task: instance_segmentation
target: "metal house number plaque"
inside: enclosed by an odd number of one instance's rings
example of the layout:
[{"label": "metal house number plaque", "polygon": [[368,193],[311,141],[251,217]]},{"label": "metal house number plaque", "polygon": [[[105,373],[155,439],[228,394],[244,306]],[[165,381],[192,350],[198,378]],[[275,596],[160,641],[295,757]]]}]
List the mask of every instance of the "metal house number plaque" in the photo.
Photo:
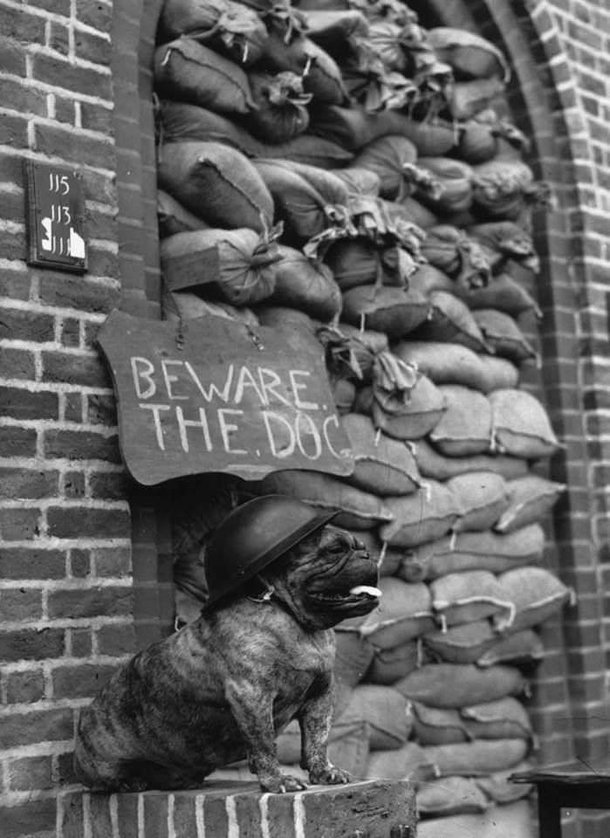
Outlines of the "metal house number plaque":
[{"label": "metal house number plaque", "polygon": [[82,273],[87,270],[87,246],[84,236],[84,201],[81,175],[72,168],[27,160],[25,164],[27,191],[28,221],[29,264]]}]

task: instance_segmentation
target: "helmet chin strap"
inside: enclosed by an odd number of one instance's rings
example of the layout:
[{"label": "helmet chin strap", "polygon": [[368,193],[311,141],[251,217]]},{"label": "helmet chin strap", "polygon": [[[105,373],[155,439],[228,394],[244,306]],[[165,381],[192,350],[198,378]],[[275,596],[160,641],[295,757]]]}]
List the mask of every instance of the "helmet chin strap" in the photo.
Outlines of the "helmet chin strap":
[{"label": "helmet chin strap", "polygon": [[262,574],[256,574],[255,578],[261,583],[265,590],[260,596],[247,596],[248,599],[254,602],[264,604],[268,603],[275,594],[275,589],[269,583]]}]

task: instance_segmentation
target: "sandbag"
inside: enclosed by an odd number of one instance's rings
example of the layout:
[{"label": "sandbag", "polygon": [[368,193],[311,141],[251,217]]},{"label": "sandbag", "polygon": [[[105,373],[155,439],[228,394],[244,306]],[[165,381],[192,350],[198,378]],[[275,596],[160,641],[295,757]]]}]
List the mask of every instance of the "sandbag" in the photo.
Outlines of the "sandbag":
[{"label": "sandbag", "polygon": [[410,495],[385,499],[385,505],[391,517],[390,521],[382,525],[379,530],[380,538],[391,546],[400,547],[413,547],[431,541],[444,535],[453,530],[462,513],[461,503],[450,490],[437,481],[429,481],[426,485]]},{"label": "sandbag", "polygon": [[451,290],[455,292],[467,292],[472,288],[478,288],[486,286],[490,278],[491,264],[488,255],[482,247],[476,240],[471,238],[461,229],[449,224],[437,224],[426,229],[426,238],[422,245],[422,253],[429,262],[452,278],[453,282]]},{"label": "sandbag", "polygon": [[303,242],[323,232],[330,224],[327,208],[333,206],[347,203],[347,191],[343,183],[327,173],[320,171],[321,175],[327,180],[326,194],[322,194],[313,183],[286,161],[277,160],[256,159],[253,164],[258,174],[268,189],[275,203],[277,219],[283,221],[287,231]]},{"label": "sandbag", "polygon": [[354,455],[355,467],[353,472],[346,481],[366,491],[382,496],[407,494],[416,490],[421,481],[413,456],[406,445],[383,434],[376,432],[372,422],[368,417],[354,413],[343,417],[342,424],[349,438]]},{"label": "sandbag", "polygon": [[395,110],[386,110],[371,114],[360,108],[349,108],[333,106],[323,106],[315,109],[311,119],[311,129],[313,133],[331,140],[351,152],[357,151],[380,137],[391,135],[399,135],[407,138],[416,146],[418,153],[443,155],[456,144],[456,136],[451,124],[438,119],[425,123],[413,119]]},{"label": "sandbag", "polygon": [[527,667],[538,664],[544,657],[545,652],[544,645],[540,637],[531,629],[521,629],[513,633],[500,635],[475,661],[478,666],[483,668],[497,664],[506,663],[516,666]]},{"label": "sandbag", "polygon": [[200,218],[187,210],[177,201],[170,195],[162,190],[157,190],[157,215],[160,239],[163,239],[181,232],[188,232],[200,229],[205,229],[209,226]]},{"label": "sandbag", "polygon": [[536,273],[540,272],[540,266],[533,242],[532,234],[514,221],[493,221],[474,225],[468,227],[468,235],[472,237],[484,248],[494,272],[499,273],[511,259]]},{"label": "sandbag", "polygon": [[526,207],[533,204],[541,206],[549,202],[549,190],[547,184],[535,182],[531,168],[522,159],[495,159],[473,167],[473,189],[472,196],[474,209],[486,220],[501,219],[518,220]]},{"label": "sandbag", "polygon": [[454,343],[465,346],[476,352],[483,352],[491,350],[467,305],[452,293],[440,290],[429,293],[430,310],[427,319],[420,325],[414,334],[414,339]]},{"label": "sandbag", "polygon": [[342,105],[346,100],[346,92],[340,69],[332,57],[323,49],[302,32],[291,38],[287,36],[280,26],[271,25],[269,29],[269,36],[264,47],[264,64],[277,72],[292,72],[302,77],[305,91],[311,94],[315,101],[332,105]]},{"label": "sandbag", "polygon": [[518,669],[503,665],[482,669],[470,664],[435,663],[424,665],[396,683],[394,687],[409,699],[434,707],[459,709],[464,706],[487,702],[510,695],[517,695],[525,689],[525,680]]},{"label": "sandbag", "polygon": [[509,388],[513,389],[517,387],[519,380],[519,368],[507,359],[490,355],[480,355],[482,374],[483,392],[490,393],[495,390]]},{"label": "sandbag", "polygon": [[387,352],[389,347],[387,336],[382,333],[369,330],[362,330],[345,323],[334,323],[317,327],[317,336],[325,351],[326,366],[331,375],[348,378],[362,384],[371,380],[376,357],[383,352]]},{"label": "sandbag", "polygon": [[412,719],[408,702],[400,693],[387,686],[371,684],[359,684],[354,690],[347,708],[336,720],[335,725],[365,722],[369,730],[369,750],[396,750],[406,743],[412,728]]},{"label": "sandbag", "polygon": [[343,306],[342,319],[351,324],[382,332],[391,340],[400,339],[412,331],[427,318],[430,307],[428,301],[422,294],[402,288],[371,285],[364,285],[352,288],[343,294]]},{"label": "sandbag", "polygon": [[367,679],[370,683],[390,686],[420,665],[421,659],[420,645],[416,639],[401,644],[395,647],[384,649],[376,649],[374,656],[367,674]]},{"label": "sandbag", "polygon": [[497,97],[504,92],[505,86],[501,79],[491,78],[489,79],[478,79],[454,82],[451,86],[448,97],[449,101],[448,106],[452,116],[457,121],[463,122],[474,118],[479,113],[494,103]]},{"label": "sandbag", "polygon": [[566,485],[551,481],[534,474],[527,475],[507,482],[510,499],[509,506],[496,523],[493,528],[496,532],[504,534],[513,532],[530,524],[538,522],[545,517],[552,508],[561,494],[565,491]]},{"label": "sandbag", "polygon": [[411,185],[416,175],[415,163],[417,159],[417,150],[415,146],[407,137],[399,135],[390,135],[378,138],[360,150],[358,155],[351,165],[370,170],[377,174],[380,180],[380,195],[391,200],[400,200],[413,191]]},{"label": "sandbag", "polygon": [[324,257],[332,271],[336,281],[343,292],[347,292],[354,287],[373,284],[402,285],[406,284],[404,276],[399,276],[396,271],[396,260],[391,257],[392,248],[385,248],[361,235],[360,237],[340,240],[331,245]]},{"label": "sandbag", "polygon": [[497,624],[511,625],[514,614],[513,604],[494,575],[488,571],[479,570],[448,574],[432,581],[429,586],[432,598],[432,607],[442,621],[443,626],[452,626],[464,623],[471,623],[487,618],[493,617]]},{"label": "sandbag", "polygon": [[200,40],[205,40],[209,46],[226,54],[238,63],[253,64],[261,58],[268,36],[266,27],[255,11],[243,4],[226,0],[166,0],[162,6],[159,24],[164,41],[184,34]]},{"label": "sandbag", "polygon": [[427,33],[429,42],[440,60],[450,65],[457,79],[473,79],[497,77],[505,81],[510,78],[510,68],[504,55],[494,44],[482,37],[466,29],[444,26],[430,28]]},{"label": "sandbag", "polygon": [[538,523],[533,523],[503,535],[493,532],[464,532],[427,543],[413,549],[405,555],[398,571],[400,577],[409,582],[435,579],[446,574],[481,569],[497,574],[516,567],[539,563],[542,559],[544,547],[544,531]]},{"label": "sandbag", "polygon": [[309,124],[309,114],[307,106],[311,99],[311,94],[304,93],[302,77],[290,72],[281,72],[274,75],[269,73],[260,71],[250,73],[248,77],[252,99],[256,107],[250,110],[244,122],[249,132],[264,142],[273,144],[288,142],[306,131]]},{"label": "sandbag", "polygon": [[487,453],[491,450],[492,432],[492,409],[487,396],[476,390],[459,385],[440,385],[439,388],[445,399],[446,410],[428,436],[435,449],[449,457],[461,457]]},{"label": "sandbag", "polygon": [[311,260],[301,251],[281,244],[277,250],[279,258],[275,266],[275,285],[268,302],[273,305],[295,308],[322,322],[327,322],[338,316],[342,307],[341,293],[328,267],[317,260]]},{"label": "sandbag", "polygon": [[439,214],[460,212],[469,209],[472,203],[473,195],[473,170],[467,163],[447,157],[419,156],[418,165],[430,174],[431,178],[440,183],[440,188],[437,193],[433,193],[429,190],[419,189],[416,194],[417,198]]},{"label": "sandbag", "polygon": [[409,585],[398,579],[391,577],[384,577],[378,582],[382,595],[379,606],[367,616],[360,626],[360,635],[368,639],[376,648],[386,649],[393,648],[416,638],[435,628],[435,623],[431,605],[431,596],[428,587],[423,584]]},{"label": "sandbag", "polygon": [[446,484],[447,488],[451,491],[462,506],[462,514],[454,527],[455,532],[476,531],[482,531],[490,529],[509,506],[509,495],[506,481],[499,475],[493,472],[472,472],[451,478]]},{"label": "sandbag", "polygon": [[[331,10],[326,9],[308,10],[304,15],[307,26],[308,37],[328,52],[337,60],[341,60],[344,56],[346,47],[348,48],[352,38],[367,35],[369,31],[369,23],[364,13],[354,9],[341,9],[337,7]],[[304,9],[303,5],[299,3],[299,10]]]},{"label": "sandbag", "polygon": [[160,249],[161,270],[168,289],[173,291],[190,290],[206,296],[219,295],[236,306],[252,305],[270,297],[274,290],[276,281],[277,248],[253,230],[245,228],[232,230],[211,229],[180,233],[163,240]]},{"label": "sandbag", "polygon": [[411,710],[413,718],[413,737],[421,746],[449,744],[468,741],[470,737],[458,710],[443,708],[431,707],[414,700],[411,704]]},{"label": "sandbag", "polygon": [[522,703],[511,695],[494,701],[464,707],[460,709],[460,714],[469,732],[472,739],[507,739],[518,738],[531,742],[533,734],[528,712]]},{"label": "sandbag", "polygon": [[495,643],[498,636],[487,619],[482,619],[472,622],[457,624],[447,629],[427,634],[423,640],[424,647],[434,657],[446,663],[465,664],[477,663],[481,657]]},{"label": "sandbag", "polygon": [[268,475],[258,484],[262,494],[281,494],[293,496],[320,509],[339,509],[343,511],[333,520],[337,526],[354,529],[370,529],[382,522],[389,521],[393,515],[381,499],[374,495],[360,490],[326,474],[314,471],[294,470],[286,470]]},{"label": "sandbag", "polygon": [[353,381],[343,378],[331,378],[330,383],[334,401],[337,411],[340,416],[344,415],[350,412],[354,409],[354,404],[356,397],[356,388]]},{"label": "sandbag", "polygon": [[332,168],[350,163],[354,155],[328,139],[304,133],[285,143],[265,143],[257,139],[243,127],[212,111],[191,104],[164,99],[161,103],[159,111],[161,136],[164,143],[180,142],[190,140],[213,142],[219,142],[232,147],[249,157],[257,157],[292,160],[312,165]]},{"label": "sandbag", "polygon": [[419,370],[426,375],[436,384],[457,384],[484,392],[485,383],[481,358],[471,350],[461,345],[441,342],[408,340],[397,343],[393,348],[393,352],[402,360],[408,363],[416,365]]},{"label": "sandbag", "polygon": [[490,807],[486,812],[478,814],[461,814],[423,820],[418,824],[418,838],[446,838],[450,835],[456,838],[534,838],[535,833],[529,801],[524,799],[505,805]]},{"label": "sandbag", "polygon": [[361,637],[358,632],[351,630],[343,630],[340,623],[334,630],[336,650],[333,671],[335,689],[334,694],[333,719],[335,719],[347,708],[353,690],[364,677],[373,659],[375,648],[366,638]]},{"label": "sandbag", "polygon": [[159,95],[188,102],[223,113],[246,114],[255,107],[246,73],[234,62],[220,55],[192,38],[181,37],[156,49],[154,57],[154,77],[155,89]]},{"label": "sandbag", "polygon": [[355,403],[355,409],[371,415],[375,426],[391,437],[402,440],[417,440],[424,436],[436,425],[446,408],[444,396],[427,376],[418,373],[415,382],[401,408],[400,412],[388,410],[387,402],[381,404],[374,388],[366,388],[361,391]]},{"label": "sandbag", "polygon": [[236,307],[221,301],[214,302],[206,300],[191,292],[171,292],[165,291],[162,298],[162,306],[165,320],[176,322],[204,317],[219,317],[243,324],[248,329],[255,329],[259,324],[258,318],[252,310],[246,307]]},{"label": "sandbag", "polygon": [[425,749],[413,742],[407,742],[403,747],[397,750],[375,751],[370,754],[365,772],[362,779],[369,779],[398,780],[409,779],[417,789],[421,783],[429,781],[438,775],[436,767],[431,761]]},{"label": "sandbag", "polygon": [[417,795],[417,809],[420,816],[424,817],[428,815],[444,816],[467,813],[478,813],[486,811],[490,805],[483,789],[478,786],[474,779],[456,776],[450,776],[423,784]]},{"label": "sandbag", "polygon": [[510,778],[513,773],[519,773],[533,770],[532,764],[524,761],[504,771],[494,772],[487,776],[475,778],[475,783],[493,803],[502,804],[508,804],[529,796],[534,788],[533,784],[512,782]]},{"label": "sandbag", "polygon": [[528,751],[528,743],[522,739],[513,739],[477,740],[469,742],[444,745],[428,746],[425,750],[429,758],[438,768],[441,777],[456,776],[484,776],[497,771],[507,770],[515,766],[524,759]]},{"label": "sandbag", "polygon": [[492,277],[487,286],[465,289],[456,288],[456,293],[460,294],[471,310],[486,309],[496,309],[514,317],[529,311],[533,312],[538,317],[542,316],[539,308],[536,302],[526,289],[520,285],[505,272]]},{"label": "sandbag", "polygon": [[538,359],[538,354],[532,345],[524,335],[515,321],[511,316],[495,309],[481,309],[473,312],[473,316],[486,342],[496,355],[506,358],[517,365],[525,361]]},{"label": "sandbag", "polygon": [[409,276],[409,286],[428,297],[435,291],[443,291],[453,293],[454,285],[453,281],[441,270],[428,263],[424,263],[418,267],[416,271]]},{"label": "sandbag", "polygon": [[[519,458],[501,455],[493,455],[479,454],[460,456],[445,456],[428,443],[426,439],[420,439],[415,443],[411,443],[412,450],[422,476],[444,481],[459,475],[479,471],[493,471],[506,479],[512,479],[525,475],[528,470],[527,461]],[[440,425],[440,421],[432,431],[436,432]]]},{"label": "sandbag", "polygon": [[500,452],[523,458],[535,459],[551,456],[560,446],[552,428],[547,412],[537,398],[524,390],[514,389],[501,389],[489,394],[489,400],[493,414],[493,433],[494,443]]},{"label": "sandbag", "polygon": [[179,142],[163,145],[161,149],[158,170],[159,185],[174,197],[189,210],[210,224],[229,229],[250,228],[258,232],[264,232],[272,227],[274,212],[273,199],[257,171],[243,154],[221,143]]},{"label": "sandbag", "polygon": [[527,566],[509,570],[499,576],[498,581],[503,595],[513,603],[515,611],[513,620],[510,626],[511,631],[517,631],[538,625],[562,609],[563,606],[571,600],[573,593],[558,577],[545,568]]}]

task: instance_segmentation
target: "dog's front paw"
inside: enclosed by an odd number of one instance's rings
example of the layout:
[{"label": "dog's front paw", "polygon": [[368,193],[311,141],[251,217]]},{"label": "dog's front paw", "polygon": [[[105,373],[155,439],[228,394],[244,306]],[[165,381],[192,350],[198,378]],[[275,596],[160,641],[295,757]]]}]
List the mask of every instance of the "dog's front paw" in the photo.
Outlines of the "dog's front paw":
[{"label": "dog's front paw", "polygon": [[283,793],[299,791],[307,788],[305,783],[292,775],[288,775],[280,774],[281,775],[263,778],[259,777],[260,786],[263,791],[274,793]]},{"label": "dog's front paw", "polygon": [[309,772],[309,779],[312,784],[330,785],[333,784],[345,784],[351,782],[351,777],[350,773],[338,767],[329,765],[324,768],[319,770],[313,770]]}]

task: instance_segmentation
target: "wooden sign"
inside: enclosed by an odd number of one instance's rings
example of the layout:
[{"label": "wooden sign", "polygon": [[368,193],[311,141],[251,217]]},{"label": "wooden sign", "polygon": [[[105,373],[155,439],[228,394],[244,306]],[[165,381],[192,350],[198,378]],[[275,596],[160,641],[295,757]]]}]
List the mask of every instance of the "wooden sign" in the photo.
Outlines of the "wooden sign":
[{"label": "wooden sign", "polygon": [[125,464],[135,480],[144,485],[153,485],[176,477],[207,472],[230,473],[246,479],[260,479],[271,471],[283,469],[307,469],[348,476],[353,470],[353,454],[335,408],[324,363],[322,347],[313,338],[294,329],[285,332],[263,327],[253,329],[231,320],[213,316],[185,321],[182,334],[177,323],[145,320],[116,311],[109,316],[97,338],[110,367],[118,403],[120,445]]},{"label": "wooden sign", "polygon": [[24,162],[26,178],[28,221],[29,264],[82,273],[87,270],[87,247],[84,235],[84,201],[81,175],[71,168],[28,160]]}]

